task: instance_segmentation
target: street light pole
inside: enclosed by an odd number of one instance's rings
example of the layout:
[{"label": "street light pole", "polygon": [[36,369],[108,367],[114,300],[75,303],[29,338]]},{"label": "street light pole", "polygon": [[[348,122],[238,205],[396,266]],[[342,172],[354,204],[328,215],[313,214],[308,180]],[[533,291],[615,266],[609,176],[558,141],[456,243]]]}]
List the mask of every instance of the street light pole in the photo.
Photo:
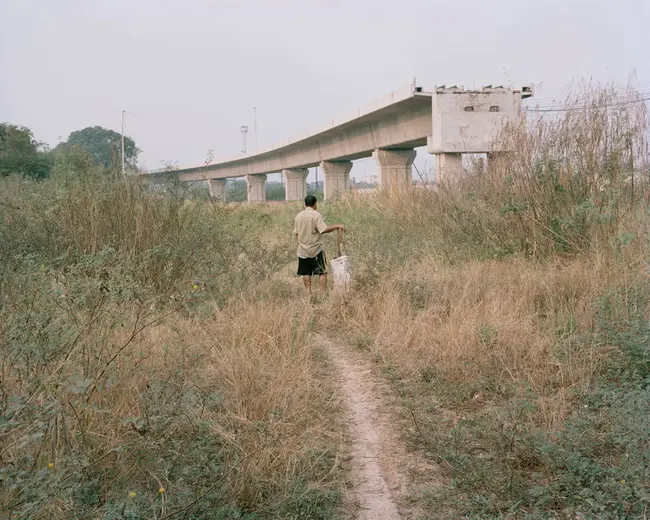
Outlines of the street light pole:
[{"label": "street light pole", "polygon": [[254,123],[255,143],[255,153],[258,153],[258,138],[257,125],[256,112],[256,108],[254,105],[253,109],[254,113]]},{"label": "street light pole", "polygon": [[125,115],[126,111],[122,110],[122,123],[121,144],[121,151],[122,175],[125,176],[125,160],[124,139]]}]

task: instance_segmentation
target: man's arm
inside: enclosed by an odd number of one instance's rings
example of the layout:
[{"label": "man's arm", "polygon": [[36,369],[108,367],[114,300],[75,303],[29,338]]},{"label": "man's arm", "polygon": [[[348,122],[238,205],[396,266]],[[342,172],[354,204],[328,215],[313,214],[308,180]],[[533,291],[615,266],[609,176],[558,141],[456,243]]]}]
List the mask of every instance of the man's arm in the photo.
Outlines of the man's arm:
[{"label": "man's arm", "polygon": [[316,223],[316,227],[317,231],[321,234],[325,234],[330,233],[336,230],[340,229],[345,232],[345,228],[341,225],[335,225],[327,226],[324,221],[323,217],[319,213],[318,218]]},{"label": "man's arm", "polygon": [[326,227],[322,232],[321,230],[321,234],[325,234],[330,233],[334,231],[339,229],[343,231],[345,231],[345,227],[341,225],[333,225]]}]

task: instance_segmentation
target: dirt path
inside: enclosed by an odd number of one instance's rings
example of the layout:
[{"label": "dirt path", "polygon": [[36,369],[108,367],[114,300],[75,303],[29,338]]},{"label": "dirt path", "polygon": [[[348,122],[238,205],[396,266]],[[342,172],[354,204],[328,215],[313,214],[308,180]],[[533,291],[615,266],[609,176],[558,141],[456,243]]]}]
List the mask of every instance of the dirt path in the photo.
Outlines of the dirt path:
[{"label": "dirt path", "polygon": [[389,391],[385,383],[372,375],[372,366],[358,354],[328,338],[318,337],[317,342],[327,353],[340,377],[341,394],[349,414],[349,433],[351,437],[351,465],[353,501],[358,511],[354,517],[358,520],[400,520],[414,517],[417,507],[404,507],[409,500],[409,472],[418,466],[420,471],[431,471],[431,466],[418,460],[413,454],[408,454],[399,438],[400,427],[393,418],[392,410],[387,409],[384,398]]},{"label": "dirt path", "polygon": [[327,352],[341,378],[341,382],[343,398],[349,413],[349,427],[352,440],[352,467],[355,501],[360,509],[359,520],[400,520],[397,507],[383,473],[381,464],[382,448],[381,428],[377,414],[377,406],[378,396],[370,379],[370,368],[361,366],[359,360],[352,360],[347,352],[330,340],[320,337],[320,343]]}]

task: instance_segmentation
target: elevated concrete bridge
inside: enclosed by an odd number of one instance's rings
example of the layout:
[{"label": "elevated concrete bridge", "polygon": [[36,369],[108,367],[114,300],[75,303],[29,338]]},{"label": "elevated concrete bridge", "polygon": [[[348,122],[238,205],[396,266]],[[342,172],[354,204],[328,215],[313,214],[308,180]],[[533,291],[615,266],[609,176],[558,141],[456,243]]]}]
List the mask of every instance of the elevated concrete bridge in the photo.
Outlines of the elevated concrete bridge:
[{"label": "elevated concrete bridge", "polygon": [[306,196],[306,178],[310,167],[320,166],[324,173],[324,194],[326,199],[344,193],[349,187],[349,176],[353,160],[373,156],[377,162],[378,175],[381,188],[411,184],[415,148],[426,145],[430,153],[436,154],[438,177],[453,175],[461,169],[462,153],[482,153],[495,152],[494,141],[503,125],[521,113],[521,100],[532,95],[531,87],[516,89],[489,86],[479,90],[466,90],[455,87],[440,87],[427,90],[413,84],[339,118],[333,119],[323,126],[262,151],[212,163],[169,170],[150,171],[142,176],[148,184],[207,181],[213,197],[225,200],[225,183],[228,178],[245,177],[248,187],[248,201],[265,201],[266,174],[283,172],[286,179],[286,200],[300,200]]}]

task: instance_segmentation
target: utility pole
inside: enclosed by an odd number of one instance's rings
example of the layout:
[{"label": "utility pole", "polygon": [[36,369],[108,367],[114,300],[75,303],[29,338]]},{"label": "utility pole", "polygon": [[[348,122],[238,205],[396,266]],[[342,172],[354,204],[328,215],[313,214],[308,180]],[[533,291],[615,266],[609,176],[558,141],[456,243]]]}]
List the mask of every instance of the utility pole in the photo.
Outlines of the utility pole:
[{"label": "utility pole", "polygon": [[121,155],[122,171],[122,175],[125,176],[125,160],[124,139],[125,115],[127,113],[123,110],[122,109],[122,122],[121,143]]},{"label": "utility pole", "polygon": [[256,108],[254,105],[253,109],[254,115],[254,123],[255,143],[255,153],[258,153],[258,136],[257,125],[256,112]]}]

